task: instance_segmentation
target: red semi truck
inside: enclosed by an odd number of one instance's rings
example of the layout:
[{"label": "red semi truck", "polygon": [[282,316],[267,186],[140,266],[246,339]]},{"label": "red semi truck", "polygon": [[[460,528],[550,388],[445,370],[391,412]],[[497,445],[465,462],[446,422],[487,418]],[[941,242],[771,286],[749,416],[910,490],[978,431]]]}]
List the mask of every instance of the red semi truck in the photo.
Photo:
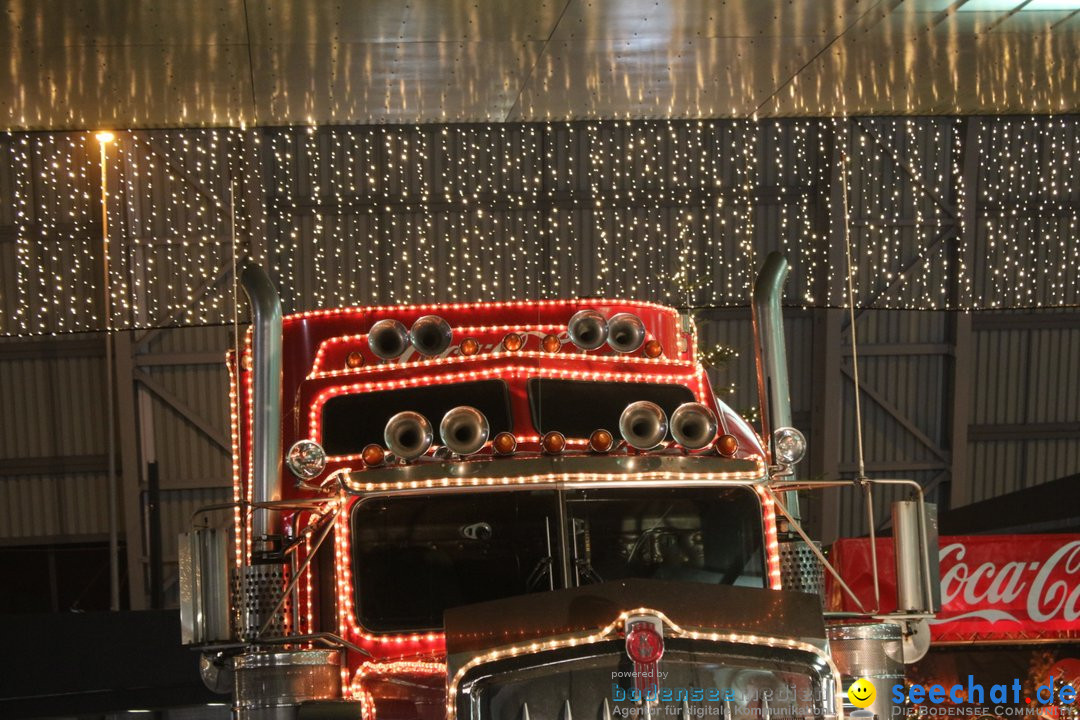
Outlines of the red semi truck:
[{"label": "red semi truck", "polygon": [[[776,254],[769,257],[755,287],[754,313],[763,425],[761,436],[715,396],[697,356],[694,323],[673,309],[645,302],[587,299],[349,308],[282,316],[277,294],[261,267],[248,262],[241,276],[252,310],[252,327],[238,355],[230,354],[234,502],[228,527],[209,522],[219,508],[208,508],[181,542],[183,640],[200,650],[207,684],[232,693],[238,719],[363,717],[367,720],[606,720],[632,715],[841,717],[848,683],[855,677],[901,678],[903,634],[933,611],[926,514],[919,495],[896,554],[904,611],[881,615],[872,607],[826,619],[820,596],[823,555],[799,526],[796,466],[805,451],[805,438],[791,426],[779,298],[788,265]],[[883,719],[892,712],[884,686],[871,709]]]}]

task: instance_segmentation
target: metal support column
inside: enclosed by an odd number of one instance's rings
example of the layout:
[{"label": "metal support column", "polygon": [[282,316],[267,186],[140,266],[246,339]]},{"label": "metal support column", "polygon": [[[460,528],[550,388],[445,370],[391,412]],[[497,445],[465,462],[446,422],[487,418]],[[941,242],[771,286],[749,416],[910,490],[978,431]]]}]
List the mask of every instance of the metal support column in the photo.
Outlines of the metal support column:
[{"label": "metal support column", "polygon": [[142,494],[141,467],[139,455],[140,429],[137,415],[133,331],[120,331],[115,333],[117,390],[118,428],[121,453],[121,491],[126,545],[130,606],[132,610],[147,609],[146,576],[146,559],[143,551]]},{"label": "metal support column", "polygon": [[[951,368],[952,391],[951,398],[950,474],[949,507],[954,508],[970,503],[972,499],[972,488],[968,455],[973,353],[972,318],[971,313],[953,310],[950,319],[953,348]],[[964,289],[963,275],[972,271],[977,234],[979,166],[978,147],[979,118],[970,117],[965,119],[962,168],[965,199],[961,218],[962,230],[954,240],[951,261],[953,272],[953,283],[950,294],[950,302],[955,309],[970,303]]]}]

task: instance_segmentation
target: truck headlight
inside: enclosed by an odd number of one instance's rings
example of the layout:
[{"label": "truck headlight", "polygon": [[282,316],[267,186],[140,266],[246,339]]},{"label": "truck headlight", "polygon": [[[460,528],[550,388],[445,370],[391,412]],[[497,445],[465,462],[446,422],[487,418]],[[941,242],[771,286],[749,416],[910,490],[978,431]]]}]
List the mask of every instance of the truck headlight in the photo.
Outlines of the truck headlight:
[{"label": "truck headlight", "polygon": [[775,460],[786,465],[794,465],[803,459],[806,451],[806,439],[800,431],[791,427],[783,427],[777,429],[773,434],[773,443]]},{"label": "truck headlight", "polygon": [[286,456],[286,463],[292,473],[302,479],[309,480],[318,476],[326,466],[327,458],[324,450],[319,443],[309,439],[303,439],[293,444]]}]

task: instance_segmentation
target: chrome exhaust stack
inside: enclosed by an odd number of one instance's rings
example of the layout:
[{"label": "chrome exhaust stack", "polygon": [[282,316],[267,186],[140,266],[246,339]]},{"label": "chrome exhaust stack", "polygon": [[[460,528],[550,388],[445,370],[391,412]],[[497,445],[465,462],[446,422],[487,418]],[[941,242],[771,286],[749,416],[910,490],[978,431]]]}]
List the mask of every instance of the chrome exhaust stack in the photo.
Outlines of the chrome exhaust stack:
[{"label": "chrome exhaust stack", "polygon": [[[770,461],[777,463],[776,442],[773,434],[778,430],[791,427],[791,407],[781,300],[782,289],[790,268],[786,259],[780,252],[770,252],[754,284],[752,305],[755,351],[758,376],[759,398],[762,426],[762,437],[767,439]],[[801,517],[797,492],[791,491],[785,493],[784,503],[793,519],[798,521]],[[787,466],[788,480],[795,480],[794,465]]]},{"label": "chrome exhaust stack", "polygon": [[[282,458],[280,447],[282,388],[282,313],[279,295],[265,270],[252,260],[246,258],[241,269],[240,282],[251,307],[253,329],[252,358],[253,389],[251,402],[252,428],[253,502],[264,503],[280,500],[280,485]],[[255,507],[252,512],[252,551],[255,562],[270,559],[281,535],[280,518],[268,509]]]},{"label": "chrome exhaust stack", "polygon": [[490,430],[487,418],[481,411],[469,406],[459,406],[447,412],[440,424],[440,436],[443,444],[452,452],[458,455],[468,455],[478,452],[487,441]]},{"label": "chrome exhaust stack", "polygon": [[638,401],[627,406],[620,416],[619,425],[620,434],[628,444],[636,449],[645,451],[655,449],[663,443],[668,431],[668,420],[665,412],[657,405],[648,401]]},{"label": "chrome exhaust stack", "polygon": [[406,461],[413,460],[423,455],[430,447],[433,441],[433,431],[431,425],[423,415],[410,411],[402,411],[391,417],[386,426],[384,434],[384,440],[388,450],[398,457]]},{"label": "chrome exhaust stack", "polygon": [[368,332],[368,345],[373,354],[384,360],[389,360],[399,357],[408,347],[410,343],[409,332],[402,323],[396,320],[384,319],[375,323]]},{"label": "chrome exhaust stack", "polygon": [[671,415],[670,427],[673,438],[683,447],[689,450],[699,450],[708,446],[715,438],[717,431],[717,420],[715,414],[707,407],[701,403],[691,402],[680,405]]}]

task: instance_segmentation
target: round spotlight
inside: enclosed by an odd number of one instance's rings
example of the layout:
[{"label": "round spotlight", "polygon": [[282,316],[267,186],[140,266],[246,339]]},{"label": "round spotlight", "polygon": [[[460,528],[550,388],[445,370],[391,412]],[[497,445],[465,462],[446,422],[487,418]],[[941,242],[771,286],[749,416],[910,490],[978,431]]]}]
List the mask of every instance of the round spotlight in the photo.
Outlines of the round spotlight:
[{"label": "round spotlight", "polygon": [[637,351],[644,344],[646,333],[644,325],[640,318],[631,313],[618,313],[610,318],[608,322],[609,331],[608,338],[608,343],[611,348],[621,353],[629,353]]},{"label": "round spotlight", "polygon": [[411,342],[418,352],[426,356],[439,356],[450,347],[453,337],[453,332],[447,321],[437,315],[425,315],[414,322],[409,332]]},{"label": "round spotlight", "polygon": [[361,453],[361,457],[364,463],[369,467],[381,465],[385,459],[385,450],[380,446],[374,443],[365,446]]},{"label": "round spotlight", "polygon": [[423,415],[410,411],[403,411],[392,416],[385,427],[384,440],[387,448],[394,454],[406,461],[415,459],[425,454],[433,442],[433,433],[431,425]]},{"label": "round spotlight", "polygon": [[489,424],[483,413],[475,408],[468,406],[459,406],[448,411],[441,421],[439,430],[442,443],[454,453],[460,455],[470,455],[480,450],[487,441],[489,433]]},{"label": "round spotlight", "polygon": [[511,454],[516,450],[517,444],[516,436],[509,432],[504,431],[499,433],[493,438],[492,445],[494,452],[499,455],[507,455]]},{"label": "round spotlight", "polygon": [[614,444],[614,439],[612,433],[605,429],[597,429],[591,433],[589,440],[589,447],[593,452],[600,453],[606,453],[610,451]]},{"label": "round spotlight", "polygon": [[637,401],[627,406],[620,417],[619,428],[623,438],[629,445],[639,450],[653,450],[661,445],[667,433],[668,427],[667,417],[662,408],[650,401]]},{"label": "round spotlight", "polygon": [[503,349],[509,352],[515,352],[521,349],[524,343],[522,335],[515,333],[509,333],[503,338],[502,345]]},{"label": "round spotlight", "polygon": [[607,341],[609,329],[607,322],[601,313],[595,310],[587,309],[578,312],[573,315],[568,324],[568,331],[571,341],[577,346],[585,350],[594,350],[599,348]]},{"label": "round spotlight", "polygon": [[286,455],[286,463],[291,472],[299,478],[306,480],[314,479],[324,470],[327,460],[325,451],[316,441],[304,439],[293,444]]},{"label": "round spotlight", "polygon": [[476,355],[479,351],[480,347],[478,341],[473,338],[465,338],[460,345],[460,351],[462,355],[467,357]]},{"label": "round spotlight", "polygon": [[403,324],[397,320],[385,319],[374,324],[370,330],[367,337],[369,347],[376,356],[384,360],[394,359],[401,355],[409,345],[409,333]]},{"label": "round spotlight", "polygon": [[349,369],[354,369],[362,367],[364,363],[363,356],[359,351],[351,351],[346,358],[346,367]]},{"label": "round spotlight", "polygon": [[728,457],[732,457],[738,451],[739,447],[737,439],[733,435],[727,434],[723,434],[717,439],[716,446],[718,452],[722,455]]},{"label": "round spotlight", "polygon": [[660,342],[656,339],[652,339],[645,343],[644,348],[644,356],[651,359],[659,358],[663,353],[663,348]]},{"label": "round spotlight", "polygon": [[566,440],[564,435],[557,431],[549,431],[542,437],[542,447],[545,454],[556,455],[562,453],[566,446]]},{"label": "round spotlight", "polygon": [[791,427],[782,427],[773,432],[773,441],[775,460],[786,465],[792,465],[797,463],[804,457],[806,450],[806,439],[800,431]]},{"label": "round spotlight", "polygon": [[561,348],[562,344],[557,335],[549,334],[542,339],[542,347],[545,352],[550,353],[557,353]]}]

